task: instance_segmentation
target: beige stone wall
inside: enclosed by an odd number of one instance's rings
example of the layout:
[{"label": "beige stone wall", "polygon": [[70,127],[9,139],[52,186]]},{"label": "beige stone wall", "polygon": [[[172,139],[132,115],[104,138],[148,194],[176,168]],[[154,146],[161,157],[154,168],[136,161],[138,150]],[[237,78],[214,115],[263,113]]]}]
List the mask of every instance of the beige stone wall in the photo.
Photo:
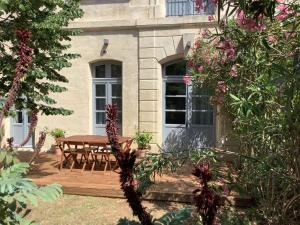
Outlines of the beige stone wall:
[{"label": "beige stone wall", "polygon": [[[160,145],[162,141],[162,100],[163,96],[162,89],[162,65],[176,59],[183,59],[188,53],[187,42],[193,43],[202,28],[214,26],[205,16],[165,17],[165,0],[82,0],[82,6],[86,15],[81,19],[71,24],[69,28],[81,28],[83,33],[72,39],[72,52],[80,53],[82,57],[73,61],[73,66],[63,71],[70,82],[66,85],[68,92],[54,96],[59,105],[74,111],[71,116],[41,116],[36,134],[46,127],[50,130],[57,127],[67,130],[67,135],[82,134],[93,134],[92,82],[91,63],[103,60],[117,60],[122,62],[123,68],[123,135],[133,136],[137,130],[151,132],[154,136],[153,143],[153,150],[157,149],[155,143]],[[224,133],[223,124],[220,119],[217,123],[217,137],[221,137]],[[101,54],[104,39],[108,39],[109,43],[106,54]],[[54,141],[48,136],[45,146],[45,150],[50,148]],[[10,127],[6,122],[6,130],[9,131]]]},{"label": "beige stone wall", "polygon": [[[70,81],[67,85],[68,91],[62,94],[58,94],[55,98],[58,102],[58,105],[75,111],[71,116],[41,116],[37,130],[41,130],[47,126],[50,130],[57,127],[65,129],[68,135],[83,134],[93,134],[92,81],[92,76],[90,67],[91,63],[103,60],[117,60],[122,62],[123,66],[123,98],[124,102],[123,107],[123,133],[132,136],[138,127],[138,48],[138,35],[136,31],[132,30],[127,31],[97,32],[88,32],[73,38],[72,43],[72,51],[81,54],[81,58],[74,60],[72,67],[64,70],[63,72]],[[110,43],[107,50],[107,54],[101,56],[101,50],[104,39],[108,39]],[[49,148],[53,140],[49,137],[46,143],[46,148]]]},{"label": "beige stone wall", "polygon": [[153,18],[164,17],[165,7],[165,0],[81,0],[81,7],[86,15],[79,21],[100,21],[113,20],[136,19]]}]

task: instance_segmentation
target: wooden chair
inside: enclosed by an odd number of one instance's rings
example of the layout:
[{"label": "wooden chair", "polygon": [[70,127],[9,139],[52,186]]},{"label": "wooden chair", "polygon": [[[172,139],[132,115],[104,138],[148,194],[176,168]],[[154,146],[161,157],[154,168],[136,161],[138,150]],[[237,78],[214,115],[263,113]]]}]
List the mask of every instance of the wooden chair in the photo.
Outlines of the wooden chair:
[{"label": "wooden chair", "polygon": [[72,155],[71,156],[71,151],[68,149],[66,149],[66,143],[60,142],[58,142],[57,145],[61,151],[61,154],[60,165],[59,169],[62,170],[63,166],[64,165],[65,165],[69,163],[70,163],[71,166],[71,164],[70,160]]},{"label": "wooden chair", "polygon": [[[98,146],[98,150],[92,149],[91,150],[91,154],[93,161],[91,172],[93,172],[96,164],[99,164],[97,165],[101,166],[103,159],[105,162],[105,166],[104,171],[106,171],[108,166],[111,171],[111,166],[110,157],[111,153],[110,149],[106,146],[105,147],[101,146]],[[99,159],[100,157],[100,161]]]},{"label": "wooden chair", "polygon": [[[126,141],[123,145],[124,145],[122,149],[123,152],[130,152],[132,143],[133,143],[134,139],[130,139]],[[115,165],[113,169],[111,170],[116,171],[119,167],[119,165],[117,159],[115,161]]]},{"label": "wooden chair", "polygon": [[[86,165],[91,163],[91,161],[89,159],[90,152],[89,147],[88,149],[84,143],[83,143],[80,145],[78,145],[78,142],[77,142],[68,141],[64,143],[67,147],[67,151],[70,152],[71,157],[72,159],[72,163],[70,169],[70,171],[72,171],[75,164],[79,164],[80,165],[83,161],[82,173],[85,169]],[[78,163],[77,158],[78,156],[82,156],[80,158],[80,163]]]}]

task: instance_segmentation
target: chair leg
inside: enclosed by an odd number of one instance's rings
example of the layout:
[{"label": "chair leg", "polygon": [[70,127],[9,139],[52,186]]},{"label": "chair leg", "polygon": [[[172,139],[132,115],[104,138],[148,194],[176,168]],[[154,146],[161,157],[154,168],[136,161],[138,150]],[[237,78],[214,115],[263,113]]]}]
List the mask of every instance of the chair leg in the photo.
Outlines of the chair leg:
[{"label": "chair leg", "polygon": [[59,170],[61,171],[63,166],[64,156],[63,152],[61,155],[60,166]]},{"label": "chair leg", "polygon": [[84,172],[86,166],[86,162],[84,162],[83,167],[81,172]]},{"label": "chair leg", "polygon": [[105,165],[104,171],[108,170],[107,169],[107,164],[108,164],[106,160]]},{"label": "chair leg", "polygon": [[93,161],[91,171],[91,173],[93,173],[96,162],[97,161]]},{"label": "chair leg", "polygon": [[104,156],[102,155],[101,154],[100,166],[101,168],[102,161]]},{"label": "chair leg", "polygon": [[92,158],[92,165],[91,172],[93,172],[96,164],[97,164],[98,161],[97,156],[98,155],[95,155],[91,154]]},{"label": "chair leg", "polygon": [[83,157],[83,155],[81,155],[80,163],[79,164],[81,165]]},{"label": "chair leg", "polygon": [[112,169],[111,163],[109,155],[107,155],[107,159],[109,167],[110,172]]},{"label": "chair leg", "polygon": [[75,160],[73,159],[70,169],[71,173],[75,164]]},{"label": "chair leg", "polygon": [[82,155],[84,159],[83,169],[82,167],[82,173],[85,169],[88,162],[89,164],[89,161],[85,154]]}]

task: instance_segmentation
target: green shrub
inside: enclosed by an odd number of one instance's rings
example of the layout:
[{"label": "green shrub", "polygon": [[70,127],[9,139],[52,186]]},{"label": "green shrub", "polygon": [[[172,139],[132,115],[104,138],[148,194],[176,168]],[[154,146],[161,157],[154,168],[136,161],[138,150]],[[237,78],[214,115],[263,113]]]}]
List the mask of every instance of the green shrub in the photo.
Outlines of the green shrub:
[{"label": "green shrub", "polygon": [[144,149],[148,146],[153,137],[151,133],[145,132],[136,132],[135,136],[134,140],[135,138],[136,143],[137,143],[139,148]]},{"label": "green shrub", "polygon": [[64,130],[59,128],[56,128],[50,131],[50,135],[55,139],[60,137],[64,137],[66,133]]}]

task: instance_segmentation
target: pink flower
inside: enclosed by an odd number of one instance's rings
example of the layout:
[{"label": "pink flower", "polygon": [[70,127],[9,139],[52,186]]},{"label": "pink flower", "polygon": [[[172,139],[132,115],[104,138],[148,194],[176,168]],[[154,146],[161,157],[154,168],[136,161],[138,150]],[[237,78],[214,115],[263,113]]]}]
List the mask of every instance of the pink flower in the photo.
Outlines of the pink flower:
[{"label": "pink flower", "polygon": [[204,67],[203,66],[199,66],[198,68],[198,72],[201,73],[204,71]]},{"label": "pink flower", "polygon": [[203,30],[201,34],[203,38],[208,38],[210,34],[210,33],[207,28],[206,30],[205,28],[204,32]]},{"label": "pink flower", "polygon": [[188,61],[188,65],[189,67],[193,67],[194,65],[193,61],[189,60],[191,61]]},{"label": "pink flower", "polygon": [[188,85],[191,83],[192,77],[190,75],[186,74],[183,78],[185,84]]},{"label": "pink flower", "polygon": [[195,47],[196,49],[200,47],[200,41],[196,41],[195,43]]},{"label": "pink flower", "polygon": [[269,35],[267,38],[269,42],[274,44],[276,40],[274,36],[273,35]]},{"label": "pink flower", "polygon": [[281,14],[283,13],[279,14],[276,16],[275,17],[277,20],[282,21],[287,17],[287,14]]},{"label": "pink flower", "polygon": [[209,23],[210,22],[215,20],[214,16],[213,15],[209,15],[208,18]]},{"label": "pink flower", "polygon": [[199,78],[198,76],[198,81],[203,82],[205,80],[205,76],[200,76]]},{"label": "pink flower", "polygon": [[232,49],[228,49],[226,53],[227,58],[230,60],[234,60],[236,55],[235,50],[236,49],[230,48]]},{"label": "pink flower", "polygon": [[289,6],[284,4],[280,4],[277,8],[277,9],[279,12],[277,16],[275,16],[276,19],[280,21],[282,21],[286,19],[292,12],[289,8]]},{"label": "pink flower", "polygon": [[196,11],[198,11],[198,13],[201,9],[205,8],[203,6],[203,0],[196,0]]},{"label": "pink flower", "polygon": [[237,68],[236,64],[234,65],[233,65],[231,69],[230,74],[232,77],[237,77],[238,73],[237,72]]},{"label": "pink flower", "polygon": [[234,60],[236,56],[236,52],[234,48],[234,46],[232,42],[232,41],[227,39],[227,40],[224,41],[219,44],[218,47],[220,49],[223,51],[227,58],[228,59],[232,61]]},{"label": "pink flower", "polygon": [[[248,31],[262,31],[266,29],[266,26],[260,22],[260,23],[254,19],[248,18],[246,16],[243,10],[239,10],[237,14],[237,18],[236,21],[239,26],[244,29]],[[260,19],[262,19],[262,16],[260,16]]]},{"label": "pink flower", "polygon": [[225,83],[225,81],[218,81],[216,89],[217,94],[218,93],[226,93],[228,89]]}]

